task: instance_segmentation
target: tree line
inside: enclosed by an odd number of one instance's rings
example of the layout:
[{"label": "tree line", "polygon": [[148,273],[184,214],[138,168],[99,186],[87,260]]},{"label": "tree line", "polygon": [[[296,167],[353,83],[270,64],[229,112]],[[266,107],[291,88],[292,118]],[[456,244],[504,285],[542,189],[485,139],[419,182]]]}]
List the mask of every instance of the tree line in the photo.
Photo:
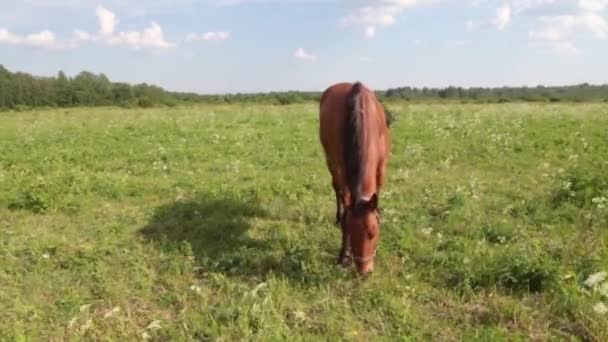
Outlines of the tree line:
[{"label": "tree line", "polygon": [[544,87],[546,86],[526,87],[474,88],[451,87],[445,88],[419,88],[405,87],[389,89],[382,93],[384,98],[391,99],[400,99],[412,101],[433,100],[458,100],[466,102],[513,102],[517,101],[536,102],[608,102],[608,84],[600,85],[592,85],[585,83],[577,85]]},{"label": "tree line", "polygon": [[[281,105],[314,101],[319,101],[321,92],[306,92],[296,91],[242,94],[205,95],[193,93],[168,91],[160,87],[143,83],[134,85],[111,81],[104,75],[84,71],[71,78],[61,71],[54,77],[37,77],[27,73],[9,71],[0,64],[0,109],[21,109],[39,107],[103,106],[112,105],[130,107],[171,106],[189,103],[264,103]],[[457,87],[439,88],[419,88],[407,87],[395,88],[376,92],[382,100],[433,101],[448,100],[466,102],[487,102],[538,101],[551,102],[568,101],[573,102],[608,101],[608,85],[597,85],[581,84],[576,86],[542,87],[464,88]]]}]

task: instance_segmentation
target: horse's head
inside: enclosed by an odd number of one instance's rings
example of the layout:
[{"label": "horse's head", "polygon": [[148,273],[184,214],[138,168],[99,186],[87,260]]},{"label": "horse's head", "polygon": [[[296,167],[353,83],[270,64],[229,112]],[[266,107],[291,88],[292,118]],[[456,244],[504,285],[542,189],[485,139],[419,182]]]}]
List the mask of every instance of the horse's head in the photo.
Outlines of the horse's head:
[{"label": "horse's head", "polygon": [[349,236],[353,257],[358,271],[363,274],[373,271],[374,265],[374,259],[379,237],[379,225],[378,198],[375,193],[371,198],[367,199],[363,198],[359,199],[346,210],[344,224]]}]

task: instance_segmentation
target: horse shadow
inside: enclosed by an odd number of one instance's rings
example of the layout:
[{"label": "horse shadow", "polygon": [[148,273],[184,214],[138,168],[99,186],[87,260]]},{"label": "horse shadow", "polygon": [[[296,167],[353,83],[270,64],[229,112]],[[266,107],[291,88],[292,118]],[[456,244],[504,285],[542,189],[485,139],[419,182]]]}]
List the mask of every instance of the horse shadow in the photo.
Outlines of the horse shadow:
[{"label": "horse shadow", "polygon": [[298,283],[318,283],[327,277],[317,272],[311,272],[310,262],[315,259],[314,248],[300,245],[271,233],[262,238],[252,237],[251,230],[256,220],[273,221],[269,213],[254,196],[214,195],[205,194],[193,200],[177,201],[156,208],[147,224],[137,232],[146,240],[151,242],[164,252],[184,254],[184,248],[188,248],[195,260],[197,271],[201,276],[210,273],[217,273],[246,280],[262,281],[270,275],[281,276]]}]

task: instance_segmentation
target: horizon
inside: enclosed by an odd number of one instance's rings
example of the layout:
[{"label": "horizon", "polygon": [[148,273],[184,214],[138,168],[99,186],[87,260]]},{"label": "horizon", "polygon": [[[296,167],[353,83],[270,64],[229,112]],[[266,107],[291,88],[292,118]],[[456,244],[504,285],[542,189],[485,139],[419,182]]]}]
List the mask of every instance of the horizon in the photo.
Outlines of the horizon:
[{"label": "horizon", "polygon": [[[560,88],[575,87],[584,85],[592,87],[601,87],[608,86],[608,82],[604,83],[592,83],[584,82],[573,84],[561,84],[549,85],[545,84],[527,85],[523,85],[483,86],[472,86],[466,87],[455,85],[451,85],[444,87],[415,86],[405,85],[388,88],[372,89],[372,90],[381,92],[396,89],[409,88],[418,90],[427,89],[441,90],[442,89],[453,88],[469,90],[470,89],[519,89],[528,88],[530,89],[542,87],[547,88]],[[168,89],[156,84],[143,82],[139,83],[124,81],[117,81],[108,77],[111,83],[122,83],[134,86],[140,84],[146,84],[150,86],[156,86],[160,87],[165,91],[175,93],[191,93],[196,95],[207,96],[248,95],[295,92],[306,93],[321,93],[327,89],[331,84],[322,89],[312,90],[291,89],[281,90],[271,90],[259,92],[236,92],[214,93],[207,93],[192,91],[184,91]],[[63,72],[63,70],[58,70],[54,75],[35,75],[23,70],[7,70],[12,73],[24,73],[29,74],[34,77],[51,78],[56,78],[59,72]],[[89,72],[98,75],[102,74],[107,77],[105,74],[88,70],[83,70],[74,74],[63,73],[69,78],[74,78],[81,72]],[[358,81],[367,86],[364,81],[355,80],[353,81],[343,81],[353,83]],[[1,63],[0,67],[5,67]]]},{"label": "horizon", "polygon": [[182,0],[171,2],[165,0],[150,4],[140,0],[117,1],[25,0],[0,3],[0,63],[13,72],[19,71],[38,76],[55,76],[60,69],[72,77],[82,70],[105,75],[113,82],[154,84],[172,92],[190,92],[204,95],[243,94],[293,91],[314,92],[322,91],[333,83],[361,81],[376,91],[404,87],[421,88],[446,88],[450,86],[466,88],[549,87],[587,84],[604,85],[608,80],[608,70],[604,62],[608,56],[608,0],[465,0],[283,0]]}]

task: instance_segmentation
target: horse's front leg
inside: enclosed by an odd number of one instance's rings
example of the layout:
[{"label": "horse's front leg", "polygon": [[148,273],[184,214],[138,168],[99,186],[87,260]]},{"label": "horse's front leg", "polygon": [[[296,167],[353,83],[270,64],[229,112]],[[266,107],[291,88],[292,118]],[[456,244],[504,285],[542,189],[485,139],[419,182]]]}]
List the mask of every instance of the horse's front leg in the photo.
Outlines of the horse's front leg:
[{"label": "horse's front leg", "polygon": [[350,239],[348,233],[347,233],[342,224],[342,245],[339,254],[338,253],[337,264],[343,265],[341,266],[345,267],[349,267],[352,262]]},{"label": "horse's front leg", "polygon": [[335,179],[337,179],[332,174],[332,186],[334,190],[335,194],[336,206],[336,220],[335,222],[336,226],[341,227],[342,219],[343,221],[344,210],[343,195],[340,190],[340,188]]},{"label": "horse's front leg", "polygon": [[342,201],[342,197],[338,189],[335,190],[336,206],[336,220],[335,222],[336,226],[341,227],[342,221],[343,221],[344,211],[344,206]]}]

